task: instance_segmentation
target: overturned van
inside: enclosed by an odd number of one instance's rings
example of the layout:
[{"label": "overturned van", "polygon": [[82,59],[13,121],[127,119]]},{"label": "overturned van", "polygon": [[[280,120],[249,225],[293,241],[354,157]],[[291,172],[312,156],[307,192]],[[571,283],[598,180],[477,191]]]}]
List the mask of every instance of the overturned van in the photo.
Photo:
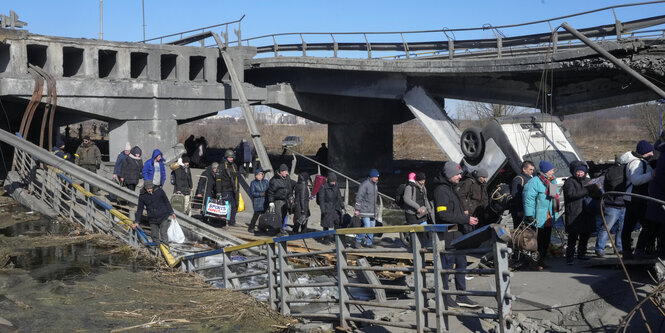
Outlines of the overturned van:
[{"label": "overturned van", "polygon": [[566,178],[570,176],[569,165],[572,161],[585,160],[567,130],[558,118],[544,114],[532,114],[507,117],[495,118],[482,129],[476,128],[470,128],[463,131],[460,140],[460,147],[464,157],[461,163],[466,171],[471,171],[481,168],[488,170],[490,187],[501,182],[509,182],[516,175],[520,173],[522,161],[531,160],[537,167],[541,160],[550,161],[555,167],[555,175],[560,178]]}]

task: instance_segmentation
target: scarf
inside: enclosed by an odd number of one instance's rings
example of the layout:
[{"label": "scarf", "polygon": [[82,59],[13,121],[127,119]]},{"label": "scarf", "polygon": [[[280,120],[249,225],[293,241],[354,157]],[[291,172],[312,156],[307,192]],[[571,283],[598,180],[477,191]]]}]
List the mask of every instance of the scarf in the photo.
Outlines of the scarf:
[{"label": "scarf", "polygon": [[127,155],[131,158],[135,159],[136,160],[140,160],[141,158],[142,157],[138,157],[133,154],[132,154]]},{"label": "scarf", "polygon": [[538,173],[538,176],[541,182],[545,185],[546,189],[546,196],[552,200],[553,206],[553,211],[556,212],[560,211],[560,201],[558,192],[556,184],[550,182],[555,178],[548,178],[542,173]]}]

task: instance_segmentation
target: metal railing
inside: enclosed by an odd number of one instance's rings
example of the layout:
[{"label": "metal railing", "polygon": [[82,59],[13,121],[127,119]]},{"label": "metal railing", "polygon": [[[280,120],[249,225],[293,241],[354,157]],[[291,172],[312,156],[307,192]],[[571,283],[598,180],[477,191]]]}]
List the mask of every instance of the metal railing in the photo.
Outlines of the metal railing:
[{"label": "metal railing", "polygon": [[[399,52],[403,54],[388,56],[395,58],[410,58],[416,56],[446,56],[452,60],[460,51],[462,56],[473,54],[472,50],[481,51],[475,55],[499,57],[533,51],[528,45],[547,48],[570,47],[576,38],[570,34],[556,32],[556,21],[601,12],[609,12],[613,19],[611,24],[581,30],[590,38],[613,38],[619,40],[626,36],[634,39],[638,30],[663,23],[663,16],[658,16],[647,19],[624,22],[619,21],[615,10],[620,8],[642,6],[662,3],[665,1],[651,1],[638,3],[618,5],[547,19],[517,24],[494,26],[488,23],[481,27],[452,29],[446,28],[431,30],[368,32],[302,32],[269,34],[236,41],[240,44],[250,46],[258,43],[257,48],[258,53],[273,53],[276,58],[280,52],[300,52],[306,57],[308,51],[323,51],[332,52],[334,58],[338,57],[338,51],[359,51],[366,52],[368,58],[372,58],[372,52],[383,51]],[[504,31],[506,29],[517,28],[547,24],[550,31],[546,33],[508,37]],[[495,37],[491,39],[480,39],[458,40],[454,34],[475,31],[491,31]],[[396,40],[389,42],[371,42],[369,37],[379,36],[383,39],[387,36],[396,36]],[[363,41],[355,42],[339,42],[340,37],[359,36]],[[422,35],[444,36],[444,39],[435,41]],[[657,34],[645,35],[662,39],[663,33],[660,29]],[[290,42],[280,43],[277,39],[300,40],[296,43]],[[406,36],[411,36],[422,41],[407,41]],[[420,51],[432,51],[427,53],[416,53]],[[270,44],[262,42],[269,39]],[[326,38],[331,42],[322,42]],[[577,46],[584,46],[578,42]],[[304,38],[309,37],[309,41]]]},{"label": "metal railing", "polygon": [[[342,327],[349,327],[351,322],[411,329],[421,332],[446,332],[450,330],[449,317],[470,317],[496,320],[500,332],[508,332],[512,330],[509,318],[514,297],[510,293],[510,273],[508,269],[508,260],[511,250],[494,236],[491,247],[466,250],[447,250],[442,236],[449,231],[449,225],[410,226],[340,229],[266,239],[245,244],[183,257],[182,269],[189,272],[202,272],[216,270],[218,275],[208,278],[207,282],[222,281],[224,287],[246,292],[257,290],[267,290],[267,301],[271,307],[285,315],[301,318],[312,318],[335,321]],[[410,233],[412,248],[374,248],[356,249],[348,248],[345,241],[345,235],[372,233]],[[456,291],[444,288],[444,281],[449,275],[461,273],[472,275],[495,275],[495,284],[493,290],[478,290]],[[443,299],[451,295],[459,295],[492,298],[496,303],[496,312],[488,313],[451,310]],[[494,256],[494,269],[446,269],[446,255],[484,254],[491,251]],[[392,255],[407,254],[407,258],[414,263],[410,266],[375,266],[357,259],[353,265],[348,256],[378,253]],[[413,320],[402,322],[365,318],[362,311],[364,307],[401,310],[411,312]],[[323,237],[334,237],[336,247],[329,250],[298,252],[289,249],[287,242],[312,240]],[[413,282],[400,285],[383,284],[376,277],[375,272],[407,273],[413,275]],[[300,289],[313,287],[332,288],[336,291],[334,298],[305,298],[296,296]],[[328,282],[298,283],[296,277],[303,274],[325,274],[329,276]],[[372,300],[358,300],[352,294],[349,288],[364,288],[373,290],[376,297]],[[412,294],[401,302],[386,301],[382,296],[386,291],[400,291]],[[260,255],[236,258],[237,251],[258,247]],[[221,257],[222,264],[205,265],[204,258],[214,256]],[[311,312],[303,310],[315,304],[328,306],[325,311]],[[295,267],[291,261],[306,259],[310,264],[306,267]],[[349,278],[365,273],[367,282],[355,282]],[[323,263],[316,258],[327,255],[334,263]],[[253,285],[246,282],[257,277],[263,277],[262,281]],[[249,266],[258,264],[262,266],[250,271]],[[425,260],[431,254],[432,260]],[[434,279],[427,280],[428,275]]]},{"label": "metal railing", "polygon": [[[174,41],[170,41],[165,44],[172,45],[185,45],[200,40],[200,36],[206,34],[214,29],[212,28],[225,27],[225,31],[220,33],[228,42],[228,33],[229,25],[237,23],[238,25],[238,30],[234,29],[234,31],[238,40],[238,46],[241,46],[241,23],[245,16],[244,14],[240,19],[223,23],[175,33],[161,36],[140,41],[138,42],[143,43],[155,41],[159,41],[159,44],[164,44],[164,39],[169,39],[174,37],[178,37],[178,39]],[[198,31],[198,34],[187,36],[186,35],[190,34]]]}]

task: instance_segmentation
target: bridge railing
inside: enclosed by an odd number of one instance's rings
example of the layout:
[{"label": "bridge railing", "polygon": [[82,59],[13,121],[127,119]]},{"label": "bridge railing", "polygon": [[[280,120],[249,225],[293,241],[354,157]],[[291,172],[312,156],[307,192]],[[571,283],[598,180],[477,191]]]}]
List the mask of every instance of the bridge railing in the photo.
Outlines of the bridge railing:
[{"label": "bridge railing", "polygon": [[[428,331],[443,332],[450,331],[449,317],[470,317],[496,320],[498,331],[507,332],[511,330],[510,315],[513,297],[510,293],[510,278],[513,274],[508,271],[508,258],[511,250],[494,235],[489,247],[465,250],[446,249],[443,238],[450,225],[410,226],[340,229],[266,239],[213,251],[187,256],[182,259],[183,270],[201,273],[216,270],[207,281],[223,281],[224,287],[246,292],[267,291],[266,299],[272,308],[284,314],[299,318],[311,318],[336,321],[342,327],[349,327],[351,322],[411,329],[420,332]],[[401,233],[410,234],[412,248],[374,248],[354,249],[347,246],[346,237],[360,233]],[[461,273],[472,275],[495,275],[495,285],[489,290],[455,291],[444,287],[448,275]],[[496,305],[494,313],[488,313],[452,310],[444,300],[445,296],[459,295],[492,298]],[[494,267],[490,269],[447,269],[446,261],[451,255],[484,254],[491,251],[494,256]],[[398,322],[365,317],[364,307],[379,309],[392,309],[410,312],[413,320]],[[324,237],[335,237],[334,249],[303,252],[301,247],[295,250],[289,247],[288,242],[312,241]],[[394,257],[401,256],[413,263],[409,266],[392,265],[388,266],[371,265],[360,257],[381,254]],[[413,279],[407,279],[401,284],[384,284],[375,276],[377,272],[412,275]],[[331,288],[334,297],[305,297],[301,291],[305,288]],[[358,288],[373,290],[375,299],[358,299],[352,291]],[[409,295],[398,301],[387,301],[385,291],[401,292]],[[238,252],[250,248],[258,248],[253,252],[261,254],[249,257],[237,256]],[[202,259],[213,256],[221,258],[221,264],[206,265]],[[299,279],[303,275],[326,276],[315,282]],[[310,311],[315,307],[319,307],[319,311]]]},{"label": "bridge railing", "polygon": [[[580,24],[584,24],[584,18],[600,13],[609,15],[610,24],[581,30],[587,37],[600,39],[645,38],[659,38],[663,35],[662,30],[650,31],[642,31],[643,29],[665,23],[665,15],[621,23],[616,14],[617,9],[629,7],[638,7],[648,11],[649,5],[662,4],[663,0],[639,3],[619,5],[563,16],[518,24],[495,26],[486,23],[483,27],[450,29],[446,28],[433,30],[371,32],[303,32],[270,34],[234,41],[239,45],[256,46],[259,53],[271,53],[276,57],[287,52],[297,52],[304,56],[317,51],[332,52],[332,57],[338,57],[340,51],[346,51],[345,55],[360,52],[366,54],[367,58],[374,58],[375,52],[392,52],[387,58],[436,57],[446,56],[450,59],[467,56],[482,57],[497,57],[521,55],[553,48],[554,50],[584,45],[569,33],[557,32],[558,25],[565,19],[580,19]],[[526,27],[541,26],[550,31],[546,33],[526,35],[518,33]],[[460,39],[456,35],[472,34],[489,32],[494,37],[477,39]],[[516,32],[513,37],[507,36],[508,29]]]}]

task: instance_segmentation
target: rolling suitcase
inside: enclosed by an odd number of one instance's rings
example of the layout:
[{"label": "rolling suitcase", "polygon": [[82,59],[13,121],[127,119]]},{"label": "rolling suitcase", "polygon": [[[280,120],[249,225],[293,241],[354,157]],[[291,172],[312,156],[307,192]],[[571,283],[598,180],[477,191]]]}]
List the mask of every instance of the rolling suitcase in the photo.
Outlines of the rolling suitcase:
[{"label": "rolling suitcase", "polygon": [[230,207],[228,202],[221,199],[213,198],[208,198],[204,211],[204,220],[211,222],[223,222],[227,221],[230,217]]},{"label": "rolling suitcase", "polygon": [[278,234],[282,229],[282,224],[283,224],[279,215],[273,212],[265,212],[260,216],[258,224],[258,230],[262,232],[266,232]]},{"label": "rolling suitcase", "polygon": [[183,194],[177,194],[177,193],[172,195],[170,202],[173,209],[184,213],[186,212],[185,207],[185,198]]}]

